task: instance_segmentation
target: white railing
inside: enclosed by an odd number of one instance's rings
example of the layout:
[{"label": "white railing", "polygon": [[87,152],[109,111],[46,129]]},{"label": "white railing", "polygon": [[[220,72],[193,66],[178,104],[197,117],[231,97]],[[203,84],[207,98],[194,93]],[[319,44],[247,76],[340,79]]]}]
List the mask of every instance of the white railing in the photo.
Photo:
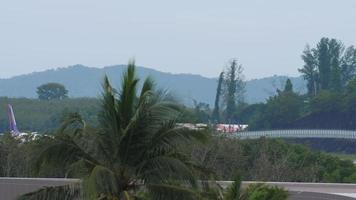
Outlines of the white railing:
[{"label": "white railing", "polygon": [[300,130],[278,130],[258,131],[254,131],[238,132],[230,134],[226,134],[226,136],[231,137],[243,139],[257,139],[262,137],[271,138],[324,138],[345,139],[356,139],[356,131],[348,130],[314,130],[302,129]]}]

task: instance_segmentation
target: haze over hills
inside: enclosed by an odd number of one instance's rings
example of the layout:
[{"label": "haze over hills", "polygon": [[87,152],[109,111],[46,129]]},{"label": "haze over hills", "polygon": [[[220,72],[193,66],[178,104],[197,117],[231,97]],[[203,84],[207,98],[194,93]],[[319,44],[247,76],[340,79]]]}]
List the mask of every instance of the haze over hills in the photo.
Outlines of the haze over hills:
[{"label": "haze over hills", "polygon": [[[7,79],[0,79],[0,96],[17,97],[36,98],[36,89],[39,85],[50,82],[57,82],[63,84],[69,91],[69,97],[99,97],[101,89],[101,81],[106,73],[116,88],[120,85],[122,75],[125,65],[120,65],[101,68],[93,68],[80,65],[76,65],[70,67],[31,73],[31,74],[22,75]],[[170,91],[182,101],[187,104],[192,104],[193,100],[200,102],[204,102],[213,105],[214,101],[217,84],[217,79],[204,77],[199,75],[187,74],[175,74],[163,72],[143,67],[137,67],[139,77],[143,77],[150,76],[154,78],[159,88],[167,89]],[[274,76],[247,81],[246,86],[246,102],[251,103],[262,102],[275,93],[276,89],[284,86],[285,80],[289,77],[283,76]],[[292,77],[291,79],[294,85],[295,91],[301,93],[305,93],[305,81],[300,77]]]}]

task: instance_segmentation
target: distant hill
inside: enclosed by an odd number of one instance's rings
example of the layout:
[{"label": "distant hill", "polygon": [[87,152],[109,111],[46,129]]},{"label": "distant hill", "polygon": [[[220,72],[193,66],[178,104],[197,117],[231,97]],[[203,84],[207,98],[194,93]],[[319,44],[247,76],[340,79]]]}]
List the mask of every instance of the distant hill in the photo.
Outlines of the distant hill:
[{"label": "distant hill", "polygon": [[[50,82],[57,82],[65,85],[69,92],[69,97],[96,97],[100,95],[101,87],[101,81],[105,74],[108,75],[115,87],[119,87],[121,80],[121,76],[126,66],[122,65],[113,66],[102,68],[92,68],[80,65],[76,65],[70,67],[44,71],[40,72],[36,72],[7,79],[0,79],[0,96],[36,98],[36,89],[39,85]],[[199,75],[187,74],[175,74],[163,72],[143,67],[136,68],[140,77],[152,76],[159,87],[170,91],[182,101],[187,104],[191,104],[194,99],[201,102],[206,102],[213,106],[217,84],[217,79],[213,78],[207,78]],[[274,94],[277,88],[282,88],[287,77],[285,76],[273,76],[271,77],[251,80],[247,82],[246,91],[246,102],[251,103],[262,102],[270,96]],[[291,78],[296,91],[303,93],[305,92],[305,82],[301,77]]]}]

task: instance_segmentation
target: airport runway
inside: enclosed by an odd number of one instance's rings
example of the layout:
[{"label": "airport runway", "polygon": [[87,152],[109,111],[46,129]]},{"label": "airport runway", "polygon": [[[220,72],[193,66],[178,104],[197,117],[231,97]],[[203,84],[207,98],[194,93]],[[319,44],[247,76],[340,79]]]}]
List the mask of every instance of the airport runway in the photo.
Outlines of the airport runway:
[{"label": "airport runway", "polygon": [[355,198],[353,198],[345,196],[330,194],[317,193],[309,192],[290,192],[289,200],[355,200]]},{"label": "airport runway", "polygon": [[[264,184],[267,184],[273,186],[283,187],[290,192],[290,200],[356,200],[356,198],[348,197],[353,195],[356,197],[356,184],[344,184],[322,183],[302,183],[280,182],[268,182]],[[80,182],[80,179],[57,179],[49,178],[51,179],[42,178],[44,179],[21,178],[0,178],[0,200],[15,200],[17,196],[40,189],[40,188],[48,186],[57,186],[71,184]],[[222,181],[217,183],[223,187],[227,187],[233,182],[226,181]],[[243,182],[243,188],[251,184],[258,183],[256,182]]]},{"label": "airport runway", "polygon": [[[283,182],[267,182],[263,183],[265,184],[273,186],[281,187],[289,191],[291,195],[290,198],[292,200],[356,200],[356,193],[356,184],[349,184],[327,183],[305,183]],[[218,184],[225,188],[229,186],[233,182],[223,181],[219,181]],[[258,182],[244,182],[242,187],[246,187],[251,184],[260,183]]]},{"label": "airport runway", "polygon": [[[265,184],[284,188],[289,191],[292,191],[301,192],[299,191],[306,192],[326,193],[333,194],[356,194],[356,184],[349,184],[329,183],[305,183],[285,182],[266,182]],[[252,184],[257,182],[244,182],[244,184]]]}]

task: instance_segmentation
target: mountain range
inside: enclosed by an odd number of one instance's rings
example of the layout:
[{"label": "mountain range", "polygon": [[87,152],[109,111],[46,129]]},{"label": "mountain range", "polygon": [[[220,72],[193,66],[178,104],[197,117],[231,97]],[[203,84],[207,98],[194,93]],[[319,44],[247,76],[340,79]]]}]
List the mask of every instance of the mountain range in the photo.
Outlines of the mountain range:
[{"label": "mountain range", "polygon": [[[17,97],[36,98],[36,88],[42,84],[50,82],[55,82],[63,84],[69,91],[69,97],[99,97],[101,90],[101,81],[106,74],[116,88],[120,86],[122,73],[126,67],[125,65],[119,65],[100,68],[87,67],[82,65],[76,65],[68,67],[50,70],[17,76],[6,79],[0,79],[0,96]],[[174,74],[143,67],[137,67],[138,76],[142,78],[150,76],[155,80],[158,87],[169,90],[172,94],[188,105],[191,105],[194,100],[207,103],[213,106],[217,84],[217,78],[208,78],[200,75],[188,74]],[[290,78],[294,86],[295,91],[299,93],[305,93],[305,81],[300,77],[295,77],[279,76],[275,75],[270,77],[250,80],[246,81],[246,95],[245,99],[247,103],[253,103],[264,102],[270,96],[275,94],[277,89],[283,88],[287,78]]]}]

